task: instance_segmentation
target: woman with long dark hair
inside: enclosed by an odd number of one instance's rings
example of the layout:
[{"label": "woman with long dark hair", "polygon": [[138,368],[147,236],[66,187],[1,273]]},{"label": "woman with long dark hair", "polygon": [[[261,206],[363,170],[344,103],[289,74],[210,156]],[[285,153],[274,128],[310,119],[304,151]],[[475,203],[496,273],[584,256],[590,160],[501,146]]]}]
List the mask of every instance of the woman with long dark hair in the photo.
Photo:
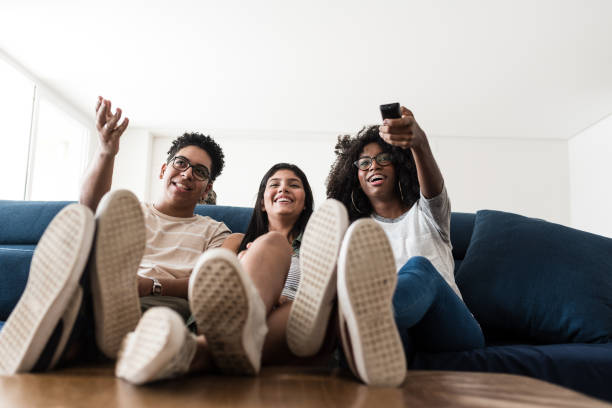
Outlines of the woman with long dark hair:
[{"label": "woman with long dark hair", "polygon": [[[226,241],[238,254],[239,259],[245,257],[252,243],[270,234],[281,234],[290,246],[290,265],[285,274],[271,279],[265,283],[274,288],[279,288],[279,296],[275,306],[267,316],[268,333],[264,343],[262,363],[299,362],[295,357],[311,357],[316,354],[323,356],[330,352],[329,347],[318,352],[325,339],[327,324],[335,295],[335,270],[337,255],[344,231],[348,223],[346,212],[340,203],[328,199],[313,215],[314,199],[308,180],[302,170],[295,165],[287,163],[277,163],[265,173],[260,183],[251,219],[245,234],[234,234]],[[306,255],[300,260],[302,247]],[[327,218],[335,220],[330,222],[320,222]],[[317,219],[321,221],[308,223]]]}]

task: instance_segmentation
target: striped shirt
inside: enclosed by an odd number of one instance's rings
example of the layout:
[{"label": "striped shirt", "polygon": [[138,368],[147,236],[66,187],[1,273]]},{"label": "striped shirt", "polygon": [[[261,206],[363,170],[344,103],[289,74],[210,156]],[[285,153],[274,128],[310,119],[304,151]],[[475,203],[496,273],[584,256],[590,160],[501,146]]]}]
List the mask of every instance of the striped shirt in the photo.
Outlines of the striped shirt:
[{"label": "striped shirt", "polygon": [[146,247],[139,267],[138,274],[144,277],[163,279],[171,279],[188,278],[200,255],[207,249],[219,247],[231,232],[224,223],[216,221],[209,217],[197,215],[188,218],[174,217],[163,214],[154,208],[153,204],[142,203],[142,209],[144,214],[146,230]]},{"label": "striped shirt", "polygon": [[284,286],[281,295],[286,297],[292,301],[294,300],[299,286],[300,280],[299,252],[302,238],[302,233],[292,242],[293,253],[291,258],[291,262]]}]

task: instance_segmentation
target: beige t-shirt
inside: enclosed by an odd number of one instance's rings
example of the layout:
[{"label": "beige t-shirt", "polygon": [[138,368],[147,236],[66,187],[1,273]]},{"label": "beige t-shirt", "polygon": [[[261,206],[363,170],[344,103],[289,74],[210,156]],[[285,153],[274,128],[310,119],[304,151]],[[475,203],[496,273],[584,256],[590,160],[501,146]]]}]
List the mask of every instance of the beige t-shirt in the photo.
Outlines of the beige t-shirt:
[{"label": "beige t-shirt", "polygon": [[171,279],[188,278],[200,255],[207,249],[219,247],[231,232],[224,223],[216,221],[211,218],[198,215],[188,218],[173,217],[164,214],[155,209],[152,204],[142,202],[142,209],[144,214],[146,230],[146,246],[138,272],[139,276],[161,279]]}]

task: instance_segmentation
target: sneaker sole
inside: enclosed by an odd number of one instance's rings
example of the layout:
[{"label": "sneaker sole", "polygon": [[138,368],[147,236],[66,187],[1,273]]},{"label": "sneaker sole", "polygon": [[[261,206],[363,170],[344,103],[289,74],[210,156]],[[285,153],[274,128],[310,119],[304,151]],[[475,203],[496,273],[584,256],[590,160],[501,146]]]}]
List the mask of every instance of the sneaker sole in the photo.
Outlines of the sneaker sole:
[{"label": "sneaker sole", "polygon": [[339,306],[338,311],[338,317],[341,345],[343,349],[345,358],[350,370],[356,377],[360,377],[355,365],[354,361],[348,333],[346,327],[346,321],[343,315],[341,308]]},{"label": "sneaker sole", "polygon": [[71,334],[81,306],[83,297],[83,290],[78,284],[73,295],[72,295],[63,315],[61,319],[63,323],[62,329],[62,333],[55,352],[49,365],[48,370],[52,370],[56,366],[60,359],[66,346]]},{"label": "sneaker sole", "polygon": [[185,329],[183,320],[175,312],[163,307],[155,307],[148,310],[141,318],[134,332],[127,335],[123,341],[115,371],[115,375],[133,384],[139,385],[155,381],[164,368],[176,353],[182,344]]},{"label": "sneaker sole", "polygon": [[338,266],[338,295],[341,312],[346,323],[353,353],[353,362],[358,375],[366,384],[384,386],[399,386],[404,380],[406,373],[406,362],[402,344],[394,319],[392,307],[392,299],[397,281],[397,276],[394,256],[386,235],[380,226],[370,219],[360,219],[350,226],[342,246]]},{"label": "sneaker sole", "polygon": [[96,217],[96,233],[91,270],[91,282],[95,322],[96,342],[101,351],[109,358],[115,359],[121,345],[121,341],[127,333],[134,330],[141,316],[138,288],[137,271],[144,252],[146,237],[143,214],[140,204],[135,195],[126,190],[118,190],[106,194],[99,205]]},{"label": "sneaker sole", "polygon": [[348,225],[348,215],[346,209],[339,201],[328,199],[311,216],[305,230],[300,250],[300,281],[296,296],[291,308],[286,331],[287,342],[290,349],[295,355],[303,357],[315,355],[320,349],[324,339],[336,293],[336,268],[338,256],[343,237]]},{"label": "sneaker sole", "polygon": [[261,353],[265,332],[253,333],[258,323],[265,322],[265,308],[248,275],[243,270],[235,254],[227,249],[212,249],[203,254],[198,261],[190,278],[188,295],[191,311],[194,316],[198,331],[204,334],[214,362],[223,373],[232,374],[254,375],[259,372],[261,363]]},{"label": "sneaker sole", "polygon": [[12,374],[31,371],[72,297],[66,295],[75,291],[86,265],[92,243],[94,231],[94,220],[92,212],[86,207],[78,204],[71,204],[61,210],[51,222],[42,236],[34,252],[25,291],[0,332],[0,374]]}]

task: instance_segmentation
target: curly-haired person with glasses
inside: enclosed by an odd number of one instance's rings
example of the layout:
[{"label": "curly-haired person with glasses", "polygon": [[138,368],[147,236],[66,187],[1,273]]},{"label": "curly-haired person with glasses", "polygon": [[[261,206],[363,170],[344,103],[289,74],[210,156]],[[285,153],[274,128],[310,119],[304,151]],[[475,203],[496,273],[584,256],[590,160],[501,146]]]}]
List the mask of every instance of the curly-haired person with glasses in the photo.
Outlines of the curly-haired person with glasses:
[{"label": "curly-haired person with glasses", "polygon": [[[224,166],[224,155],[221,148],[211,137],[196,133],[186,133],[173,141],[159,172],[162,188],[160,195],[151,203],[140,203],[133,193],[126,190],[110,191],[115,161],[121,138],[128,125],[119,108],[112,114],[110,101],[99,97],[96,106],[96,126],[99,144],[93,160],[83,180],[79,204],[72,205],[86,220],[79,236],[68,236],[76,221],[63,219],[54,223],[56,236],[66,240],[83,240],[79,254],[63,244],[53,251],[68,259],[69,271],[62,272],[59,267],[31,277],[42,281],[27,287],[22,300],[36,304],[17,306],[16,310],[36,310],[17,325],[9,324],[0,339],[0,351],[15,357],[9,366],[0,366],[0,373],[10,374],[35,370],[49,370],[57,364],[80,359],[117,358],[116,375],[134,384],[142,384],[197,371],[211,371],[231,374],[254,375],[260,371],[262,348],[267,332],[266,318],[278,300],[290,263],[290,245],[282,234],[273,231],[262,235],[253,241],[246,256],[239,260],[234,252],[225,247],[230,231],[223,223],[193,213],[196,205],[207,196]],[[40,290],[52,292],[58,300],[40,308]],[[49,275],[65,276],[72,284],[48,286]],[[10,339],[23,338],[27,341],[15,342]],[[84,266],[89,255],[87,271]]]},{"label": "curly-haired person with glasses", "polygon": [[442,175],[431,150],[426,136],[409,110],[402,106],[401,118],[384,120],[382,126],[370,126],[363,129],[354,137],[340,137],[335,147],[336,160],[328,177],[327,196],[341,201],[347,208],[351,225],[345,235],[338,262],[338,294],[343,345],[349,366],[357,377],[369,384],[398,385],[403,381],[407,365],[416,350],[442,352],[474,349],[484,346],[484,338],[479,325],[463,302],[453,274],[454,266],[450,237],[450,203]]}]

